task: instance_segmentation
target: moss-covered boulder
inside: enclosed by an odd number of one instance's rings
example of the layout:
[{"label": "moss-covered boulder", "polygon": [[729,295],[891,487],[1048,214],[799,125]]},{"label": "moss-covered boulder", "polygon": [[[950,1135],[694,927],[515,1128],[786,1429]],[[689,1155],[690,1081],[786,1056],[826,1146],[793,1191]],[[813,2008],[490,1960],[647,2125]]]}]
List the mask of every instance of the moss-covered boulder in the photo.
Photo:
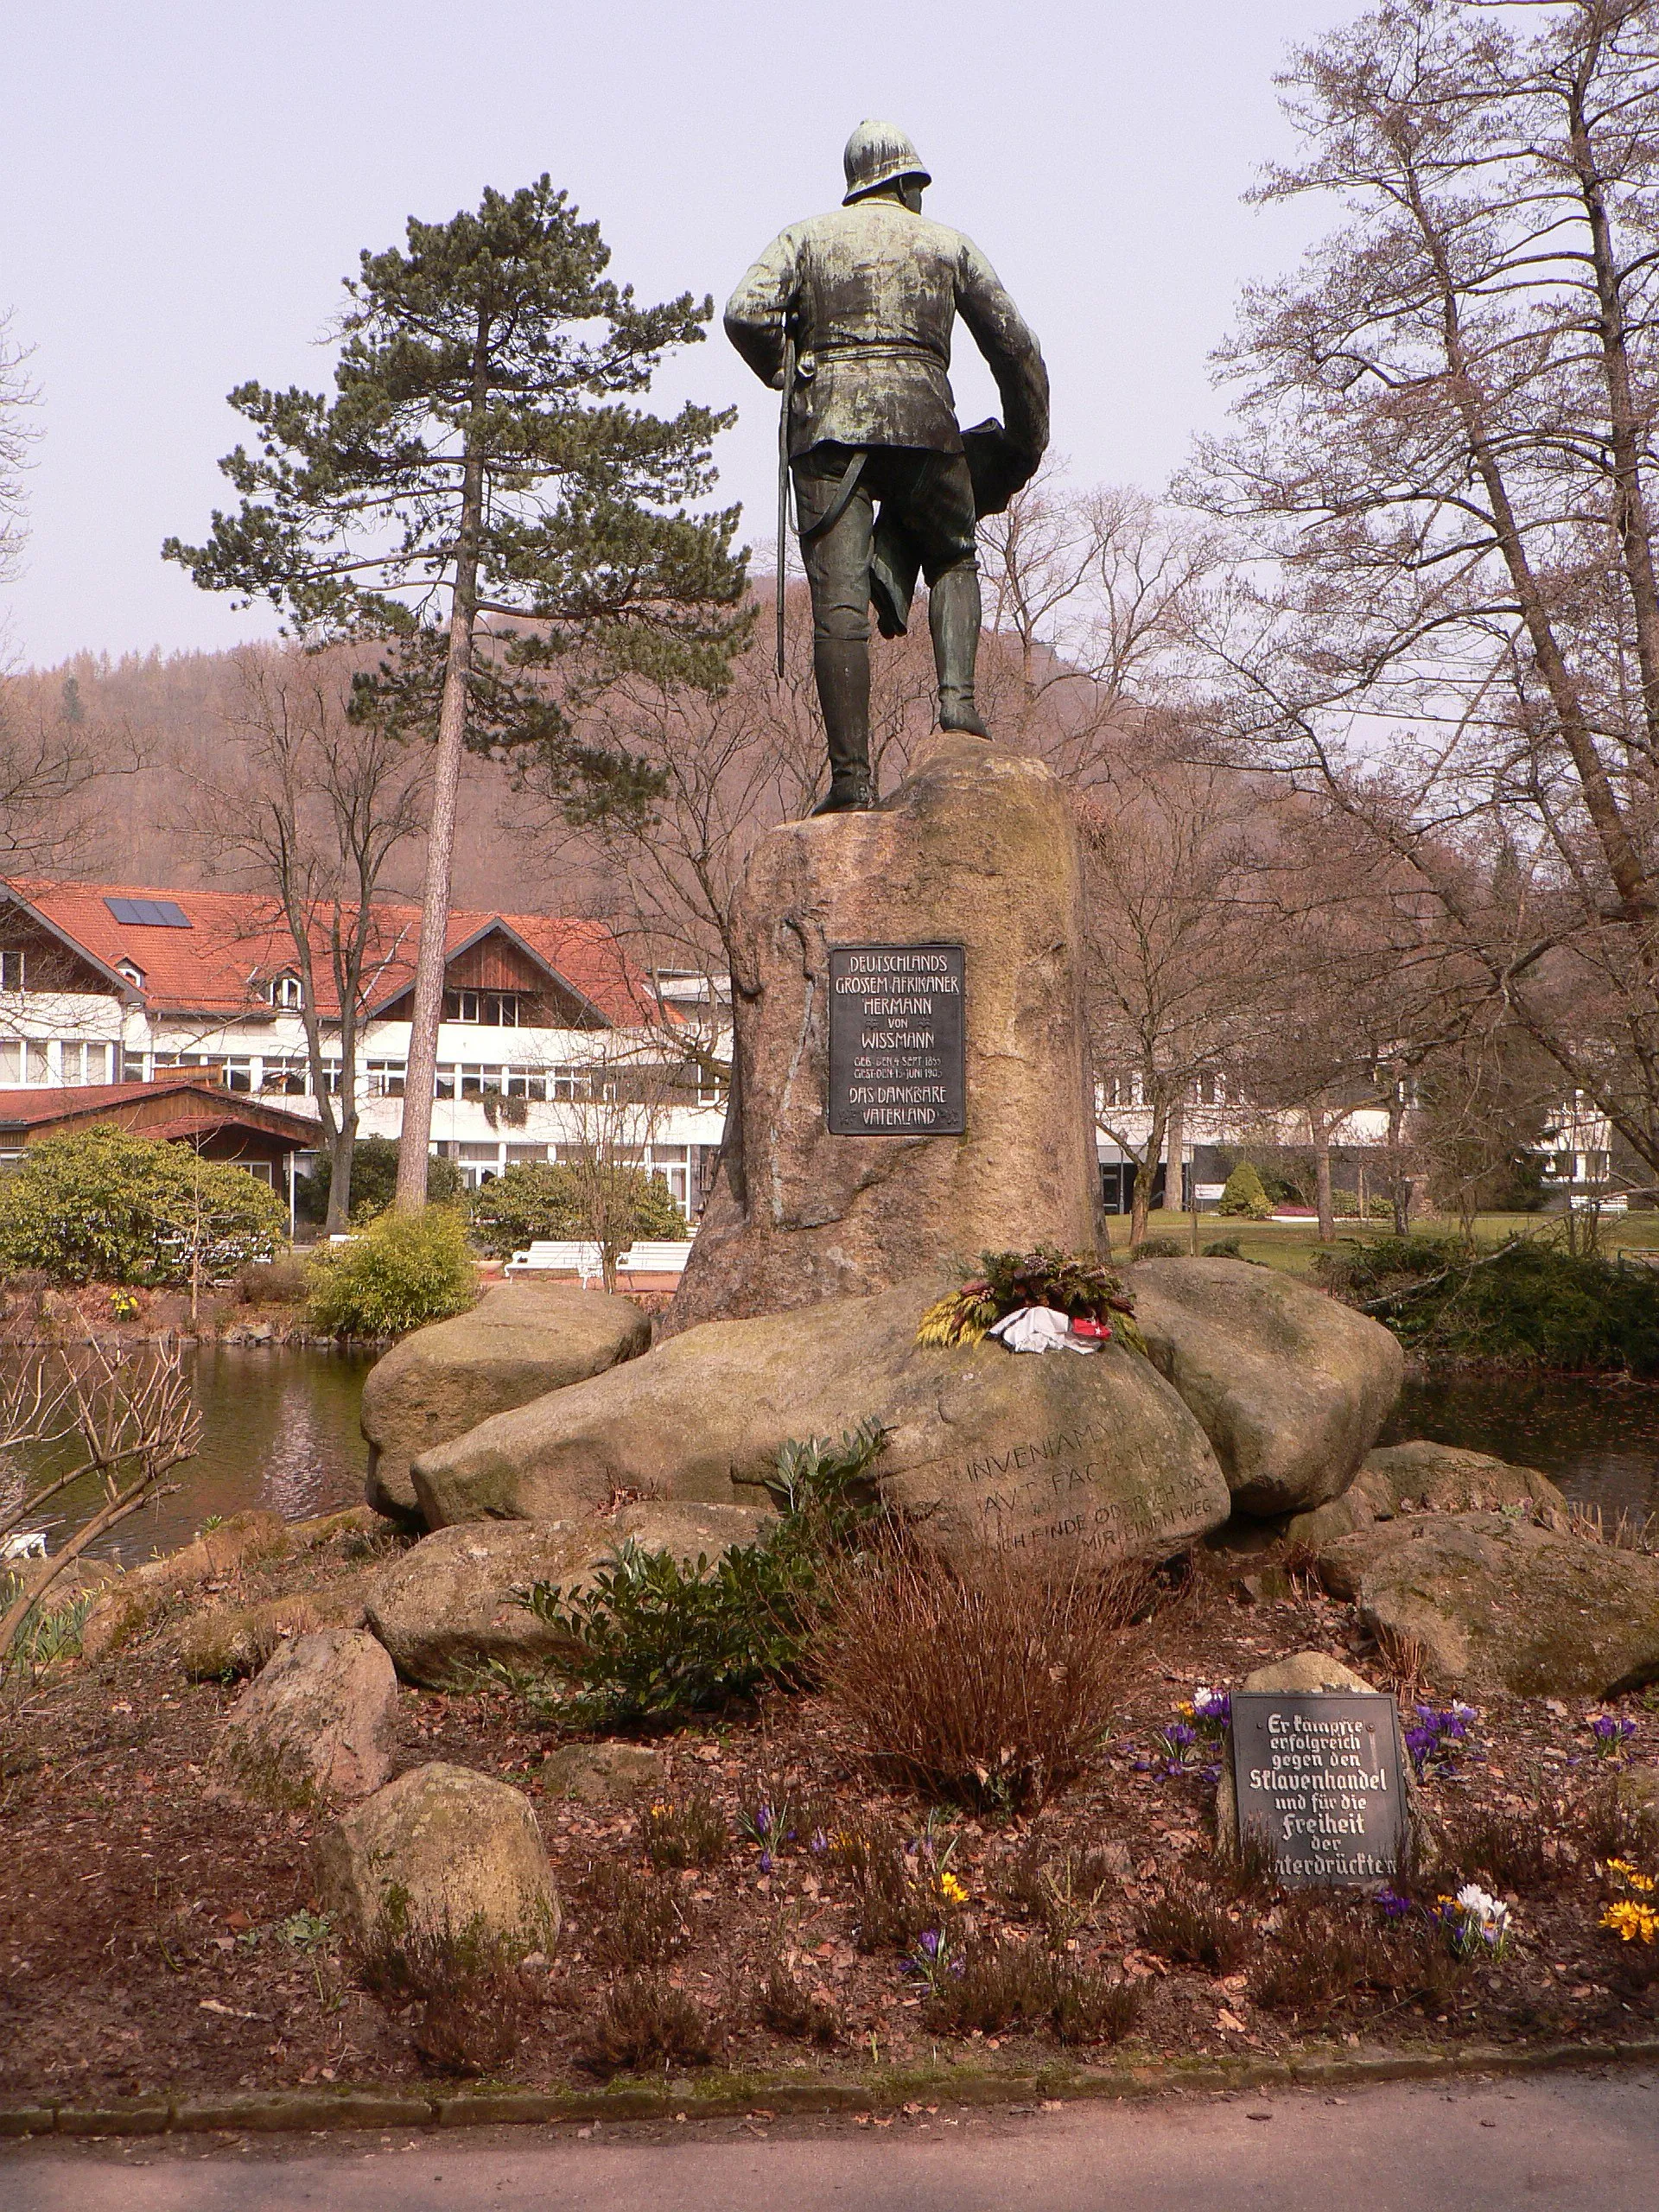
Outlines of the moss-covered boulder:
[{"label": "moss-covered boulder", "polygon": [[211,1762],[213,1782],[220,1790],[250,1802],[274,1807],[309,1805],[323,1798],[362,1798],[382,1788],[390,1771],[397,1684],[391,1662],[380,1643],[361,1630],[322,1630],[297,1637],[282,1645],[243,1692],[226,1719]]},{"label": "moss-covered boulder", "polygon": [[360,1420],[371,1451],[366,1498],[375,1510],[403,1523],[420,1525],[409,1464],[423,1451],[461,1435],[492,1415],[610,1369],[649,1348],[650,1321],[631,1301],[571,1285],[523,1281],[493,1288],[470,1312],[414,1332],[386,1353],[365,1380]]},{"label": "moss-covered boulder", "polygon": [[918,1536],[948,1549],[982,1543],[1033,1550],[1076,1545],[1101,1558],[1173,1551],[1228,1517],[1228,1487],[1201,1427],[1151,1363],[1116,1342],[1095,1354],[1011,1355],[997,1340],[949,1348],[918,1346],[915,1329],[939,1286],[931,1280],[864,1298],[826,1300],[799,1313],[701,1325],[612,1371],[491,1419],[463,1438],[420,1456],[411,1471],[423,1511],[434,1527],[504,1516],[549,1522],[578,1519],[620,1489],[710,1503],[752,1503],[786,1440],[838,1434],[874,1416],[890,1431],[879,1470],[888,1495],[916,1514]]},{"label": "moss-covered boulder", "polygon": [[386,1929],[436,1933],[474,1930],[550,1952],[562,1917],[553,1876],[531,1802],[520,1791],[470,1769],[437,1761],[406,1772],[346,1813],[318,1845],[317,1874],[324,1907],[358,1941]]},{"label": "moss-covered boulder", "polygon": [[367,1623],[405,1680],[430,1688],[446,1688],[467,1669],[495,1661],[511,1666],[535,1666],[557,1648],[556,1633],[520,1600],[520,1594],[538,1580],[578,1588],[626,1537],[690,1562],[755,1540],[778,1516],[770,1507],[645,1502],[626,1504],[616,1511],[543,1523],[514,1520],[469,1521],[435,1531],[416,1544],[378,1578],[365,1605]]},{"label": "moss-covered boulder", "polygon": [[1252,1515],[1274,1515],[1316,1507],[1345,1491],[1398,1396],[1404,1372],[1402,1348],[1388,1329],[1315,1289],[1277,1271],[1228,1258],[1143,1260],[1129,1274],[1139,1322],[1155,1363],[1199,1421],[1220,1462],[1237,1508]]},{"label": "moss-covered boulder", "polygon": [[1472,1698],[1502,1690],[1522,1695],[1608,1696],[1659,1679],[1659,1560],[1543,1528],[1518,1510],[1506,1513],[1423,1514],[1381,1523],[1326,1545],[1318,1554],[1319,1575],[1332,1594],[1355,1601],[1368,1629],[1420,1644],[1425,1675],[1438,1690]]},{"label": "moss-covered boulder", "polygon": [[1508,1463],[1483,1453],[1438,1443],[1415,1440],[1368,1452],[1352,1484],[1340,1497],[1308,1512],[1292,1516],[1282,1532],[1290,1541],[1319,1546],[1413,1510],[1449,1512],[1499,1510],[1522,1504],[1547,1525],[1566,1528],[1568,1505],[1562,1491],[1538,1470]]}]

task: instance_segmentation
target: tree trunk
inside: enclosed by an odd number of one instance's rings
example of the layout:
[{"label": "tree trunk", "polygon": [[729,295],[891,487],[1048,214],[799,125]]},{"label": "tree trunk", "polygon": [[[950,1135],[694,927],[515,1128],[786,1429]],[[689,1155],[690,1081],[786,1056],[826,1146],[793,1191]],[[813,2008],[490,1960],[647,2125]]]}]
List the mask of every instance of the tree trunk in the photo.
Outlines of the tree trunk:
[{"label": "tree trunk", "polygon": [[1163,1211],[1179,1215],[1184,1211],[1185,1101],[1179,1092],[1169,1110],[1166,1144],[1167,1159]]},{"label": "tree trunk", "polygon": [[330,1188],[325,1233],[330,1236],[345,1233],[349,1225],[351,1187],[358,1123],[354,1103],[342,1115],[340,1125],[331,1146]]},{"label": "tree trunk", "polygon": [[1391,1090],[1389,1109],[1387,1147],[1390,1198],[1393,1212],[1393,1227],[1395,1236],[1405,1237],[1409,1232],[1409,1211],[1411,1187],[1403,1173],[1402,1135],[1404,1109],[1397,1080]]},{"label": "tree trunk", "polygon": [[1130,1242],[1131,1252],[1146,1236],[1154,1182],[1163,1145],[1167,1117],[1167,1109],[1160,1103],[1154,1105],[1143,1165],[1138,1163],[1132,1197]]},{"label": "tree trunk", "polygon": [[483,519],[485,406],[487,397],[487,334],[480,314],[457,544],[451,620],[442,697],[399,1152],[396,1205],[400,1212],[418,1212],[425,1206],[438,1039],[447,960],[447,937],[459,781],[465,742],[476,610],[477,575]]},{"label": "tree trunk", "polygon": [[1307,1116],[1311,1141],[1314,1155],[1316,1207],[1320,1243],[1330,1244],[1335,1240],[1335,1222],[1332,1188],[1330,1148],[1330,1122],[1324,1111],[1309,1109]]}]

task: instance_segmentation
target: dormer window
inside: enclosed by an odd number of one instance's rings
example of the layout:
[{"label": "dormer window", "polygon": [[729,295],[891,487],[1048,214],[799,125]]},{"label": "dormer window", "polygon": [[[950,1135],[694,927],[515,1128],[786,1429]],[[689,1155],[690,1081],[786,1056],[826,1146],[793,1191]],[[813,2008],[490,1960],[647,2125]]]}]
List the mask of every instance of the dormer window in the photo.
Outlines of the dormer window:
[{"label": "dormer window", "polygon": [[300,1011],[303,1005],[303,988],[302,980],[298,976],[290,972],[284,973],[265,980],[260,987],[262,995],[267,1002],[279,1010]]},{"label": "dormer window", "polygon": [[117,972],[134,988],[139,989],[143,988],[146,974],[137,963],[128,960],[124,960],[117,963]]}]

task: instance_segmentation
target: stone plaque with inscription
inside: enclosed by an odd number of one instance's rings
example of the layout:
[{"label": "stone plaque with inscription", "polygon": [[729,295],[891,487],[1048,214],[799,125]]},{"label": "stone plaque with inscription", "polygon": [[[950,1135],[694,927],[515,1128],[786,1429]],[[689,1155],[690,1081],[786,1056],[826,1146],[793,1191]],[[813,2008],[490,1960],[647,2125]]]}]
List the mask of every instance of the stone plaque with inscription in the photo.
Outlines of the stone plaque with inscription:
[{"label": "stone plaque with inscription", "polygon": [[834,1135],[959,1135],[965,1133],[965,951],[960,944],[832,946],[829,951],[829,1131]]},{"label": "stone plaque with inscription", "polygon": [[1238,1691],[1231,1700],[1231,1749],[1241,1840],[1255,1833],[1271,1843],[1279,1879],[1290,1885],[1377,1884],[1398,1878],[1402,1869],[1408,1815],[1397,1710],[1393,1698],[1382,1693]]}]

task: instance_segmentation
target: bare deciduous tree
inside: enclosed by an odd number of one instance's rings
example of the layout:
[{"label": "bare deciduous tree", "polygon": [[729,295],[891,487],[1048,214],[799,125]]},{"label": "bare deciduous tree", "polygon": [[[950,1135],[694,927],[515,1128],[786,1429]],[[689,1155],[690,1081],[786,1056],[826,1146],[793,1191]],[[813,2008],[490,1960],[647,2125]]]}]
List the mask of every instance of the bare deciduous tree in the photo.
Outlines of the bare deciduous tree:
[{"label": "bare deciduous tree", "polygon": [[18,1636],[54,1583],[97,1540],[167,1491],[166,1476],[198,1450],[201,1427],[180,1344],[170,1337],[141,1348],[121,1351],[92,1339],[63,1351],[37,1352],[10,1375],[0,1393],[0,1435],[6,1446],[61,1444],[73,1437],[79,1448],[71,1468],[43,1478],[0,1523],[0,1537],[36,1515],[48,1502],[95,1478],[92,1504],[74,1532],[49,1555],[23,1567],[0,1618],[0,1671],[3,1669]]},{"label": "bare deciduous tree", "polygon": [[1659,174],[1659,16],[1647,0],[1567,0],[1499,6],[1476,0],[1388,0],[1294,59],[1282,81],[1306,155],[1261,188],[1268,201],[1327,196],[1346,211],[1293,277],[1252,289],[1222,365],[1242,385],[1237,435],[1210,444],[1189,487],[1212,515],[1235,523],[1254,564],[1211,600],[1205,630],[1220,680],[1216,717],[1232,758],[1277,765],[1344,809],[1431,902],[1439,938],[1556,1066],[1560,1091],[1588,1094],[1647,1166],[1659,1174],[1659,581],[1654,556],[1652,396],[1659,383],[1659,258],[1653,251]]},{"label": "bare deciduous tree", "polygon": [[1172,1129],[1199,1077],[1229,1069],[1263,1016],[1266,989],[1275,971],[1264,928],[1268,912],[1253,894],[1258,846],[1269,804],[1249,780],[1224,769],[1185,766],[1123,747],[1113,757],[1109,777],[1078,799],[1087,886],[1086,977],[1100,1128],[1136,1166],[1131,1217],[1131,1242],[1144,1237],[1155,1173]]},{"label": "bare deciduous tree", "polygon": [[[349,1221],[352,1161],[357,1136],[357,1055],[362,1024],[391,963],[408,963],[414,948],[388,929],[375,903],[393,859],[423,828],[432,763],[425,747],[402,741],[373,714],[353,715],[349,665],[337,655],[312,656],[290,649],[247,649],[238,655],[240,702],[229,720],[232,739],[220,775],[199,787],[194,820],[211,847],[250,887],[270,895],[273,925],[258,946],[269,984],[290,967],[296,977],[311,1078],[331,1169],[327,1228],[335,1233]],[[338,1092],[324,1053],[325,1035],[338,1042]]]}]

